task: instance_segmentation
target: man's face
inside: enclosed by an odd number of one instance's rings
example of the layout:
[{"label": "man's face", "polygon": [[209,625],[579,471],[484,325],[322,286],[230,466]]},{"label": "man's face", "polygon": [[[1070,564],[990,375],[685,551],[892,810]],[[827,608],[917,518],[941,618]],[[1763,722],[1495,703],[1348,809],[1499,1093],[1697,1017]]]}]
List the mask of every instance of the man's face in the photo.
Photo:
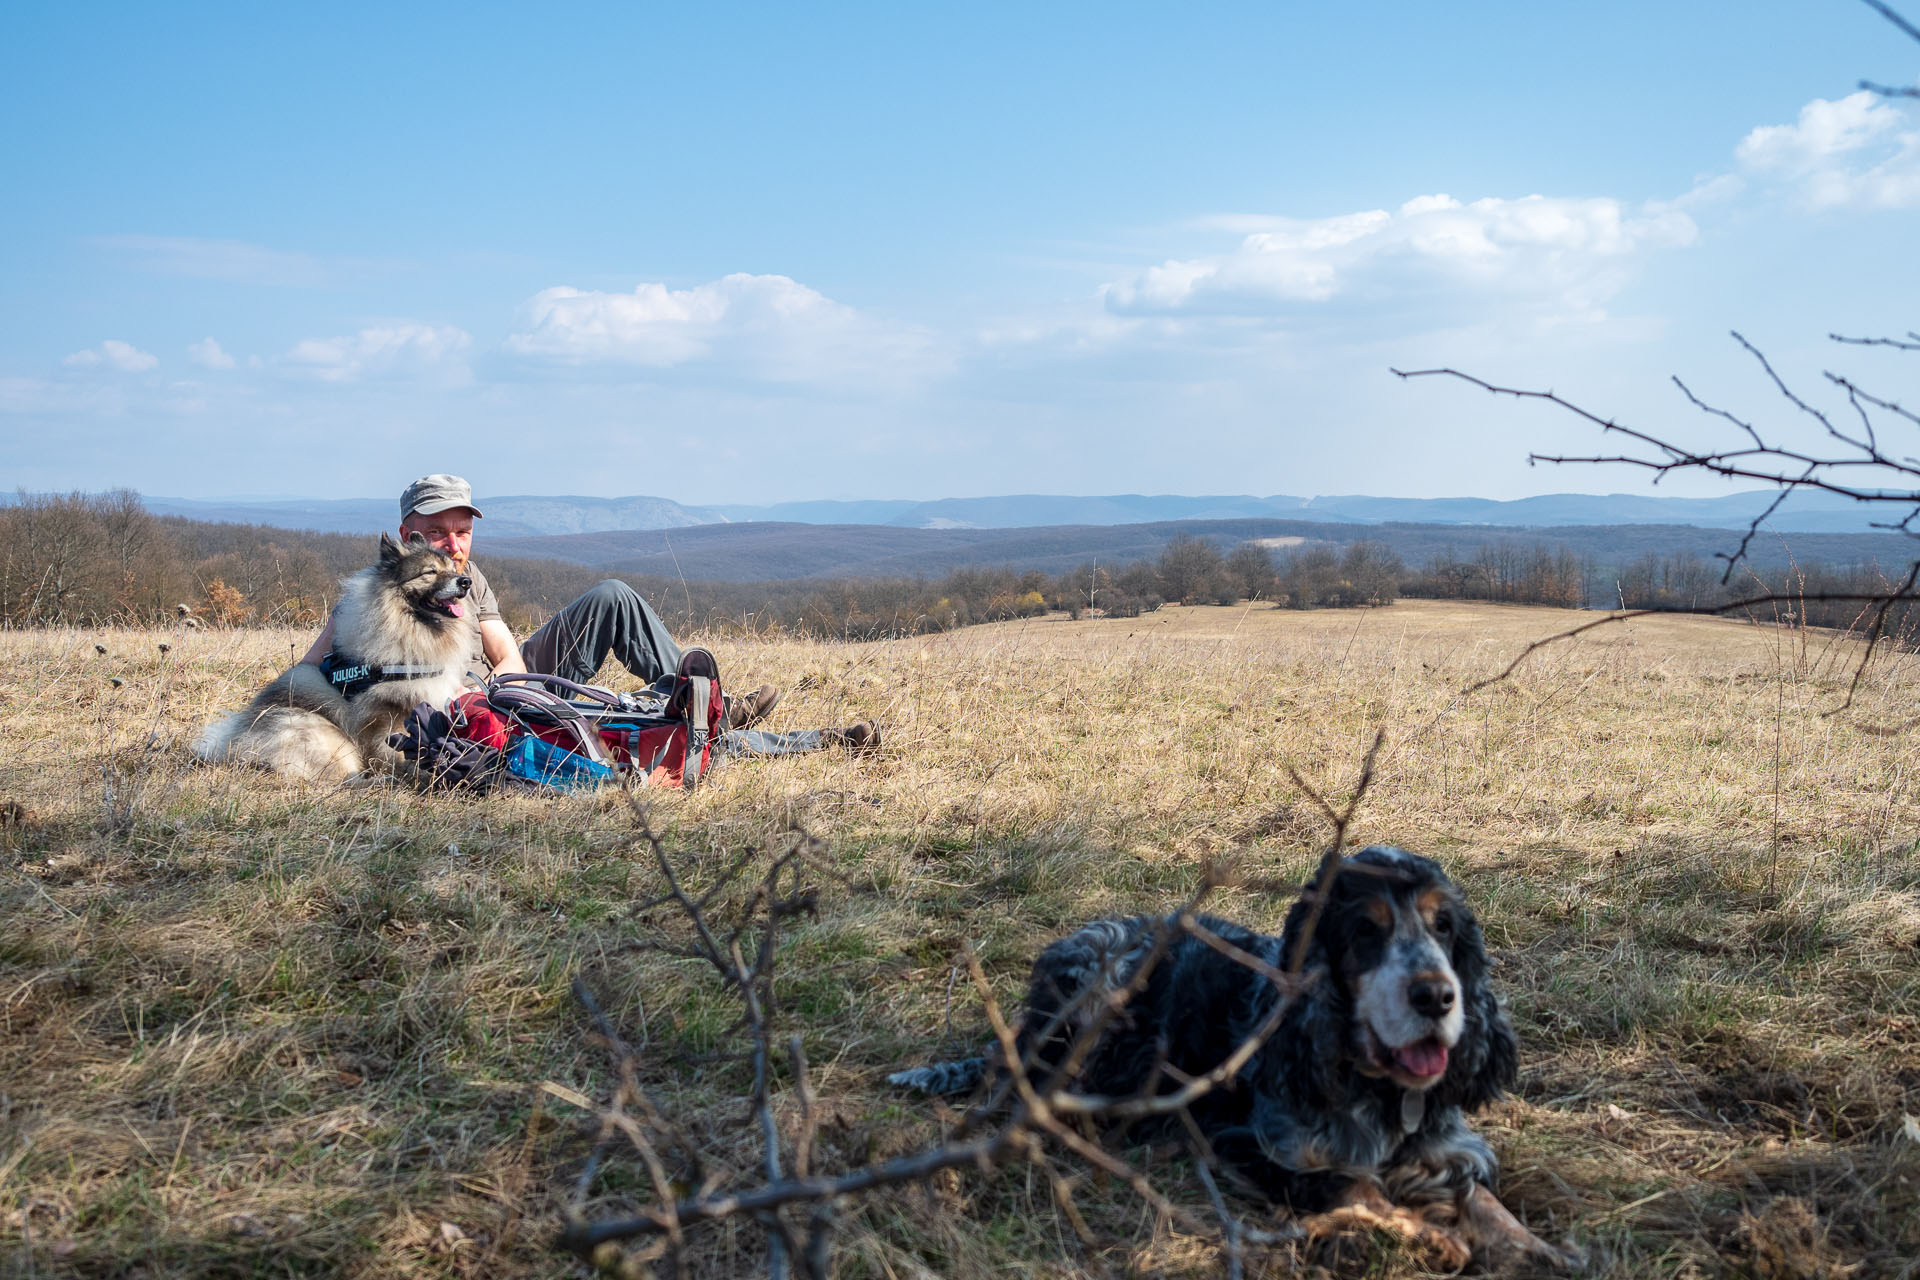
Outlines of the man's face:
[{"label": "man's face", "polygon": [[422,535],[432,547],[454,559],[459,568],[466,568],[472,542],[473,514],[468,508],[454,508],[429,515],[415,515],[403,521],[399,529],[403,542],[408,535],[416,532]]}]

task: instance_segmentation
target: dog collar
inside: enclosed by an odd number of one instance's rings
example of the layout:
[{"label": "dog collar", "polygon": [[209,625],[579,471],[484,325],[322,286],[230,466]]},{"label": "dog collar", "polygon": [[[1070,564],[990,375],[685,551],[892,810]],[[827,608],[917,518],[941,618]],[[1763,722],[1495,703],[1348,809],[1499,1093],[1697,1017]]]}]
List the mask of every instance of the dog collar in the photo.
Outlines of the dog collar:
[{"label": "dog collar", "polygon": [[332,687],[344,697],[351,698],[375,684],[402,679],[440,676],[449,668],[414,664],[369,664],[335,651],[327,654],[320,664],[320,669]]}]

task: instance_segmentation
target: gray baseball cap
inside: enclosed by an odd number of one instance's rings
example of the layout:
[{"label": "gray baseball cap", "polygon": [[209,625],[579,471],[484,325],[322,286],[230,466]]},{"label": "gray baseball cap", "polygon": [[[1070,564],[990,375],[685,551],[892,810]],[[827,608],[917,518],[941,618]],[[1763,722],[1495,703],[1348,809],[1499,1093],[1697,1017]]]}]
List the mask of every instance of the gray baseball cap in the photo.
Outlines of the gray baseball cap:
[{"label": "gray baseball cap", "polygon": [[467,508],[477,519],[483,515],[473,503],[471,487],[463,478],[447,474],[432,474],[416,480],[403,493],[399,502],[402,522],[415,515],[429,515],[455,508]]}]

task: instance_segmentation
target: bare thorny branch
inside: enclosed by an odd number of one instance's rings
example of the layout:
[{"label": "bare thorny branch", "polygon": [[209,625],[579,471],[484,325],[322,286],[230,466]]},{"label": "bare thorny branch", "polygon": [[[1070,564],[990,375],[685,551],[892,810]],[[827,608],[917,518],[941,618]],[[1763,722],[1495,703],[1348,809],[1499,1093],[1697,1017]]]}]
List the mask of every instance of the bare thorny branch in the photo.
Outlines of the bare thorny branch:
[{"label": "bare thorny branch", "polygon": [[[1456,378],[1494,394],[1543,401],[1647,448],[1650,454],[1587,455],[1530,455],[1530,461],[1558,464],[1623,464],[1652,471],[1657,481],[1674,472],[1691,471],[1776,485],[1786,491],[1810,489],[1869,503],[1890,503],[1914,508],[1904,520],[1872,526],[1905,533],[1920,510],[1920,491],[1893,489],[1845,480],[1839,475],[1854,468],[1882,470],[1904,481],[1920,482],[1920,460],[1888,454],[1880,445],[1869,419],[1860,435],[1849,434],[1791,390],[1757,348],[1736,331],[1731,336],[1755,358],[1779,393],[1798,409],[1821,424],[1826,436],[1854,451],[1849,454],[1818,454],[1769,440],[1751,423],[1700,399],[1676,376],[1674,383],[1697,409],[1738,426],[1744,441],[1741,447],[1698,451],[1600,415],[1554,393],[1501,386],[1456,369],[1390,370],[1401,378],[1444,376]],[[1862,395],[1850,381],[1828,372],[1826,378],[1847,392],[1856,410],[1871,405],[1905,420],[1915,416],[1900,406]],[[1746,548],[1723,557],[1732,569]],[[1777,503],[1751,523],[1755,528],[1777,509]]]},{"label": "bare thorny branch", "polygon": [[[1881,0],[1862,0],[1898,29],[1911,38],[1920,41],[1920,29]],[[1920,87],[1888,87],[1863,79],[1858,85],[1862,89],[1886,97],[1920,97]]]},{"label": "bare thorny branch", "polygon": [[[1796,392],[1759,349],[1736,331],[1730,336],[1756,361],[1777,394],[1800,415],[1817,424],[1829,448],[1816,449],[1794,445],[1725,408],[1706,402],[1677,376],[1672,381],[1695,410],[1735,427],[1738,441],[1727,447],[1695,448],[1597,413],[1554,393],[1499,385],[1454,368],[1391,371],[1401,378],[1451,377],[1497,395],[1544,402],[1634,443],[1641,451],[1601,455],[1530,455],[1530,461],[1557,464],[1625,464],[1652,472],[1655,484],[1670,474],[1686,472],[1773,484],[1779,492],[1748,524],[1733,550],[1721,553],[1723,587],[1748,559],[1754,540],[1791,494],[1809,489],[1896,511],[1899,517],[1869,522],[1873,528],[1920,538],[1920,458],[1896,451],[1883,440],[1886,426],[1920,427],[1920,414],[1864,390],[1854,380],[1829,371],[1823,377],[1843,394],[1856,426],[1845,426]],[[1824,716],[1851,709],[1879,642],[1887,636],[1897,609],[1920,605],[1920,558],[1915,558],[1884,590],[1782,593],[1771,590],[1695,611],[1753,616],[1757,610],[1786,603],[1854,603],[1863,606],[1854,622],[1864,622],[1862,651],[1843,699]],[[1624,609],[1529,644],[1504,669],[1461,690],[1462,698],[1506,680],[1537,650],[1598,628],[1665,611],[1652,609]],[[1828,336],[1837,343],[1920,351],[1920,334],[1908,334],[1912,340]],[[1911,35],[1915,30],[1875,0],[1866,0]]]},{"label": "bare thorny branch", "polygon": [[[928,1180],[945,1169],[987,1169],[1020,1157],[1034,1160],[1047,1175],[1056,1205],[1083,1245],[1098,1243],[1072,1197],[1077,1178],[1061,1173],[1046,1153],[1047,1147],[1124,1185],[1163,1222],[1220,1243],[1228,1275],[1242,1275],[1246,1247],[1280,1245],[1300,1238],[1300,1231],[1251,1228],[1233,1215],[1216,1182],[1213,1154],[1203,1140],[1191,1143],[1194,1168],[1218,1221],[1214,1223],[1180,1205],[1138,1168],[1083,1132],[1083,1125],[1174,1117],[1195,1133],[1187,1108],[1210,1091],[1227,1086],[1273,1033],[1312,976],[1303,972],[1306,949],[1343,858],[1348,831],[1372,781],[1385,731],[1371,744],[1349,800],[1339,809],[1289,766],[1288,777],[1333,826],[1333,838],[1304,894],[1313,905],[1284,971],[1221,939],[1202,923],[1196,911],[1224,877],[1210,865],[1189,900],[1159,920],[1147,955],[1120,991],[1091,985],[1039,1031],[1036,1047],[1069,1024],[1079,1028],[1061,1060],[1041,1080],[994,996],[988,976],[969,947],[962,957],[997,1043],[1000,1069],[986,1098],[940,1143],[917,1153],[830,1175],[813,1170],[818,1108],[799,1034],[786,1046],[801,1124],[789,1161],[773,1115],[771,1072],[775,1038],[774,962],[781,922],[814,911],[814,891],[797,887],[800,868],[819,869],[820,842],[797,830],[777,852],[730,928],[717,925],[712,912],[724,889],[738,880],[751,859],[735,859],[704,894],[691,895],[642,806],[632,803],[637,821],[667,888],[642,909],[673,905],[692,931],[691,944],[648,948],[706,961],[741,998],[754,1073],[749,1105],[762,1137],[759,1177],[702,1164],[698,1146],[639,1084],[638,1058],[583,981],[573,988],[616,1067],[617,1082],[607,1103],[596,1106],[599,1135],[575,1191],[574,1204],[583,1205],[613,1143],[624,1138],[645,1170],[654,1202],[637,1215],[591,1222],[577,1210],[558,1243],[584,1260],[644,1266],[663,1261],[678,1275],[689,1229],[741,1216],[759,1223],[767,1239],[769,1276],[825,1280],[839,1205],[866,1192]],[[1213,1071],[1189,1079],[1167,1068],[1128,1098],[1080,1094],[1073,1086],[1086,1057],[1181,936],[1190,936],[1248,968],[1275,989],[1274,1009]],[[668,1152],[690,1164],[691,1193],[678,1193]],[[557,1094],[585,1104],[584,1096],[553,1086]],[[807,1207],[804,1223],[782,1211]],[[645,1242],[623,1256],[620,1244]]]}]

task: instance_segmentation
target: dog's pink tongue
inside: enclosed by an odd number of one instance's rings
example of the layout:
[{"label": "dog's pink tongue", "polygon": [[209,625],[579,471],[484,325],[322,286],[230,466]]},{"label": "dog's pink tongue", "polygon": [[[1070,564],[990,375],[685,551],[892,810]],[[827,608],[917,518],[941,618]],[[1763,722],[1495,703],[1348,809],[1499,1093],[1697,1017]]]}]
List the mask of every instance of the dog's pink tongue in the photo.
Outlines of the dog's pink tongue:
[{"label": "dog's pink tongue", "polygon": [[464,616],[464,605],[462,601],[456,598],[445,601],[445,606],[450,615],[457,618]]},{"label": "dog's pink tongue", "polygon": [[1394,1050],[1395,1062],[1412,1077],[1423,1078],[1439,1075],[1445,1071],[1448,1063],[1448,1049],[1436,1039],[1429,1038]]}]

